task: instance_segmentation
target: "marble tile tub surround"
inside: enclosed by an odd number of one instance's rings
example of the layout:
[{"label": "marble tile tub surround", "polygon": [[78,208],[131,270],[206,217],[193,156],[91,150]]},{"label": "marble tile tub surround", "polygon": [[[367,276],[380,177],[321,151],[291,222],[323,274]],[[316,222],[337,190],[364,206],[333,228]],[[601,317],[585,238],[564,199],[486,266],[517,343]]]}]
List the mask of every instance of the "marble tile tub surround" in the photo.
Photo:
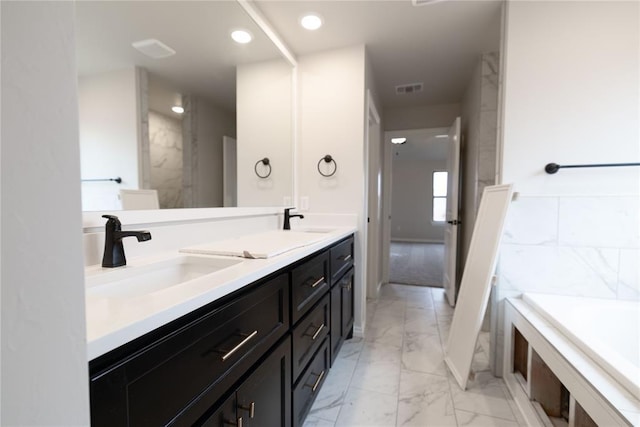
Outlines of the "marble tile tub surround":
[{"label": "marble tile tub surround", "polygon": [[454,310],[445,302],[443,289],[393,284],[383,286],[379,300],[367,302],[368,327],[364,339],[355,338],[345,342],[305,422],[305,427],[324,426],[515,426],[523,425],[502,380],[492,376],[488,369],[488,338],[486,334],[481,336],[474,361],[474,369],[477,375],[466,391],[462,391],[443,364],[443,350]]},{"label": "marble tile tub surround", "polygon": [[494,373],[502,372],[503,337],[504,331],[503,300],[508,297],[518,297],[525,292],[534,292],[563,295],[632,300],[640,301],[640,199],[639,195],[609,196],[520,196],[511,204],[500,252],[497,272],[498,281],[492,297],[492,364]]},{"label": "marble tile tub surround", "polygon": [[640,196],[572,197],[520,197],[511,205],[500,256],[499,278],[501,291],[538,292],[567,295],[640,300]]}]

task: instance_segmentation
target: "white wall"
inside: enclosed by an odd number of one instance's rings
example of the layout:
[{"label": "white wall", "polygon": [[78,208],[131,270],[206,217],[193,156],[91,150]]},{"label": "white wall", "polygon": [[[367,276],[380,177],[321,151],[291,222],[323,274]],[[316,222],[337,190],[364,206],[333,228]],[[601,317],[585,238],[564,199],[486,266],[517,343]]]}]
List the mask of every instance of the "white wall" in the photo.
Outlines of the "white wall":
[{"label": "white wall", "polygon": [[[298,57],[299,106],[298,113],[299,132],[297,144],[297,163],[299,196],[309,198],[309,209],[311,213],[357,214],[359,225],[356,243],[355,265],[356,291],[355,315],[356,331],[360,331],[364,324],[364,297],[365,289],[363,277],[365,247],[363,237],[366,227],[365,209],[366,203],[364,157],[364,136],[367,114],[365,104],[365,46],[357,46]],[[317,170],[317,162],[327,154],[333,155],[338,167],[336,174],[329,178],[322,177]]]},{"label": "white wall", "polygon": [[502,372],[500,357],[502,336],[501,299],[530,291],[609,298],[640,299],[640,222],[640,168],[595,168],[559,171],[556,175],[546,175],[542,168],[549,162],[565,164],[628,162],[640,160],[639,88],[639,4],[635,2],[514,2],[507,4],[504,53],[503,156],[501,164],[503,182],[513,182],[521,197],[511,206],[500,256],[498,291],[496,297],[492,333],[497,331],[495,372]]},{"label": "white wall", "polygon": [[[292,67],[282,59],[237,66],[237,110],[238,132],[237,144],[238,166],[238,206],[283,206],[285,197],[291,200],[293,188],[292,125]],[[254,170],[256,162],[266,157],[270,159],[271,175],[265,179],[258,178]],[[260,166],[258,171],[262,174],[266,173]]]},{"label": "white wall", "polygon": [[83,198],[83,210],[107,210],[120,209],[117,195],[121,188],[140,189],[139,128],[139,98],[138,77],[135,67],[78,78],[78,95],[80,126],[81,177],[85,179],[121,177],[123,181],[120,185],[110,182],[90,182],[82,184]]},{"label": "white wall", "polygon": [[1,2],[2,73],[1,90],[2,114],[1,205],[2,269],[1,400],[2,426],[34,425],[89,426],[89,404],[84,303],[84,288],[81,237],[80,170],[74,31],[74,4],[69,2]]},{"label": "white wall", "polygon": [[407,107],[385,108],[383,113],[385,118],[385,131],[395,130],[418,129],[445,127],[450,127],[454,121],[461,113],[461,105],[457,103],[451,104],[431,105],[415,107]]},{"label": "white wall", "polygon": [[403,158],[392,154],[393,161],[391,227],[391,240],[396,241],[410,241],[444,243],[444,224],[431,222],[433,205],[432,195],[433,181],[433,171],[446,171],[446,160],[425,160],[408,157]]}]

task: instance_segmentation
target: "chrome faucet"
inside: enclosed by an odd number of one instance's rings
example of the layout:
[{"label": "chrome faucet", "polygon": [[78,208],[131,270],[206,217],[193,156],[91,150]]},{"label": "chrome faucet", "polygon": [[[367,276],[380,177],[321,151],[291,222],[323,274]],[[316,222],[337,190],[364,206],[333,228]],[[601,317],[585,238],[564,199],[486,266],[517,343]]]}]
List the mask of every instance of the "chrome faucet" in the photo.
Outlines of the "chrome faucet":
[{"label": "chrome faucet", "polygon": [[302,219],[305,217],[301,214],[291,214],[289,210],[296,209],[295,207],[291,208],[285,208],[284,211],[284,223],[283,230],[289,230],[291,229],[290,222],[290,218],[297,217],[298,217]]},{"label": "chrome faucet", "polygon": [[104,215],[101,217],[109,219],[105,225],[105,248],[102,263],[102,267],[112,268],[126,265],[126,259],[122,239],[125,237],[136,237],[139,242],[151,240],[151,233],[148,231],[121,231],[121,223],[118,217],[114,215]]}]

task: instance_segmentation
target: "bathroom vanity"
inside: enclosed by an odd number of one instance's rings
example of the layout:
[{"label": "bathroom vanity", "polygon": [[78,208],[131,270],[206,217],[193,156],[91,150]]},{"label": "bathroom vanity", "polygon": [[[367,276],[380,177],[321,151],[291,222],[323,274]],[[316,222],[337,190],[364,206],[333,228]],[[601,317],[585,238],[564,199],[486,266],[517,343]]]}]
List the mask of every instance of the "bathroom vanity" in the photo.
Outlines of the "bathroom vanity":
[{"label": "bathroom vanity", "polygon": [[[182,311],[195,304],[199,306],[132,339],[133,329],[143,330],[166,316],[174,317],[177,312],[163,300],[146,300],[140,296],[130,301],[138,301],[140,311],[150,310],[149,306],[162,307],[146,318],[142,316],[119,329],[116,325],[110,332],[96,333],[94,344],[91,338],[91,313],[88,313],[90,369],[91,422],[92,426],[152,426],[161,425],[184,426],[198,425],[213,426],[301,426],[344,340],[352,335],[354,316],[354,237],[351,231],[330,235],[321,242],[268,260],[244,260],[241,267],[231,267],[231,272],[210,286],[215,289],[203,291],[201,283],[192,297],[176,303]],[[123,303],[113,298],[93,301],[93,308],[110,310],[103,305]],[[105,320],[99,314],[93,313],[96,324]],[[133,313],[133,306],[122,307],[122,312]]]}]

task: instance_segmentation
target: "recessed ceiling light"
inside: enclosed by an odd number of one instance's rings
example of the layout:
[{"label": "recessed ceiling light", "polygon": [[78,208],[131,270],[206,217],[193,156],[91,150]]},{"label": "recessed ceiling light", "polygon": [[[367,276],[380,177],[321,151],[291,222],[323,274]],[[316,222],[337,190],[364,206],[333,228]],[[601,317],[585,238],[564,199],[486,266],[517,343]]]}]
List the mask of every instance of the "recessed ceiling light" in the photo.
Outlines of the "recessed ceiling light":
[{"label": "recessed ceiling light", "polygon": [[300,19],[300,23],[302,27],[308,30],[316,30],[321,27],[323,23],[322,19],[319,15],[315,14],[306,14]]},{"label": "recessed ceiling light", "polygon": [[253,36],[252,35],[249,31],[245,30],[234,30],[231,34],[232,39],[236,42],[242,44],[246,44],[252,41]]},{"label": "recessed ceiling light", "polygon": [[182,106],[176,105],[177,106],[173,106],[171,109],[174,113],[181,114],[185,113],[184,112],[184,108]]},{"label": "recessed ceiling light", "polygon": [[408,138],[402,137],[393,137],[395,138],[391,138],[391,143],[396,144],[402,144],[406,143],[407,139]]}]

